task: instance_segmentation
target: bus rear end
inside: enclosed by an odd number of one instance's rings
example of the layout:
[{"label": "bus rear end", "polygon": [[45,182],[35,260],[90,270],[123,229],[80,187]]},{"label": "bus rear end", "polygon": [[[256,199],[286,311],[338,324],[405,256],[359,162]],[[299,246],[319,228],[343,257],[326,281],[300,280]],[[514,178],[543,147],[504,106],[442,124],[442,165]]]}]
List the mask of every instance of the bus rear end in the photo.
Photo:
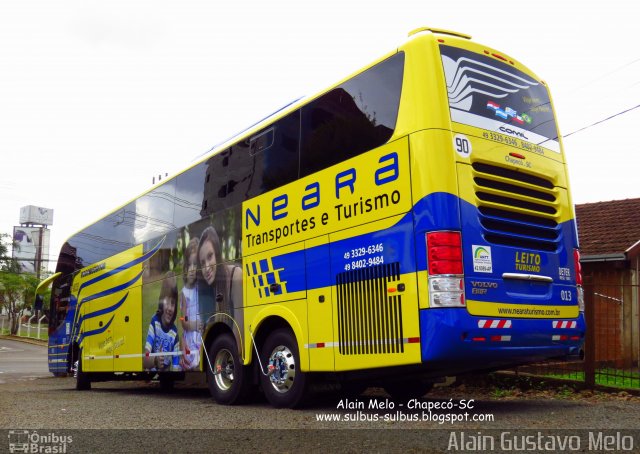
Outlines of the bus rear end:
[{"label": "bus rear end", "polygon": [[585,332],[578,243],[566,167],[548,90],[543,82],[513,59],[459,37],[447,36],[434,41],[442,66],[448,101],[445,117],[449,117],[447,130],[432,133],[451,144],[449,180],[446,191],[431,190],[416,207],[416,219],[433,219],[416,230],[416,248],[423,250],[428,283],[421,294],[421,307],[422,361],[434,368],[454,372],[495,368],[532,362],[549,358],[565,358],[580,355]]}]

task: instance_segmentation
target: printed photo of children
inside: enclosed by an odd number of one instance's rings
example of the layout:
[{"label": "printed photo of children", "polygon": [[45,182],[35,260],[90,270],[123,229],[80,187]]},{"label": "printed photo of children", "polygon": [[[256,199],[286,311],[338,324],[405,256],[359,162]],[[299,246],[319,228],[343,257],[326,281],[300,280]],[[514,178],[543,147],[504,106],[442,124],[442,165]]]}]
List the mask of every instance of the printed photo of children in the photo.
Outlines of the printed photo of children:
[{"label": "printed photo of children", "polygon": [[216,230],[213,226],[207,226],[200,236],[198,251],[198,260],[203,281],[198,284],[198,295],[200,311],[203,320],[210,321],[212,317],[229,325],[233,331],[239,346],[241,345],[240,338],[243,327],[243,316],[241,308],[243,304],[242,268],[232,262],[223,262],[223,257],[220,239]]},{"label": "printed photo of children", "polygon": [[236,265],[223,263],[220,240],[217,232],[214,227],[208,226],[201,235],[198,250],[198,258],[204,283],[199,287],[199,292],[201,312],[208,315],[223,313],[234,316],[234,307],[242,307],[242,268]]},{"label": "printed photo of children", "polygon": [[[178,294],[176,278],[174,273],[170,271],[165,276],[163,280],[158,303],[158,309],[151,319],[147,332],[145,347],[145,353],[150,353],[143,358],[143,365],[146,370],[159,372],[180,370],[180,358],[182,354],[178,334],[178,330],[175,324],[177,313]],[[157,353],[168,353],[163,355]]]},{"label": "printed photo of children", "polygon": [[181,343],[183,354],[181,361],[182,370],[198,370],[200,361],[200,349],[202,342],[202,322],[200,318],[198,303],[198,290],[197,279],[199,238],[192,238],[187,245],[184,253],[183,276],[183,286],[180,296],[180,307],[182,331]]}]

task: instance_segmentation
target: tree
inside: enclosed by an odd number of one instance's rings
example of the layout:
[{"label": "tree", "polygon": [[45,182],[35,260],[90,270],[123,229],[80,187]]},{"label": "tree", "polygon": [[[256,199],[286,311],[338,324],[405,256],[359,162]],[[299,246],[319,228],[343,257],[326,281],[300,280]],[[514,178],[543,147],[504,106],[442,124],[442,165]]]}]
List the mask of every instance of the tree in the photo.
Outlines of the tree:
[{"label": "tree", "polygon": [[0,308],[8,312],[10,323],[10,334],[15,335],[17,333],[21,317],[28,306],[30,306],[35,296],[35,291],[39,282],[36,277],[30,274],[25,274],[20,272],[20,267],[17,261],[8,256],[10,235],[4,234],[0,234]]}]

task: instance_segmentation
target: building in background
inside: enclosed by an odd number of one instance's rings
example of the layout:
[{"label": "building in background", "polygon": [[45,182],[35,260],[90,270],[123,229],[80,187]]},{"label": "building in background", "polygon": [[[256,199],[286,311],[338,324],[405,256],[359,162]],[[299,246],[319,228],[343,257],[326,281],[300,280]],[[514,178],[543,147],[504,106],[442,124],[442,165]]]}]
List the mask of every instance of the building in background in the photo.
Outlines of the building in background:
[{"label": "building in background", "polygon": [[595,354],[596,363],[600,366],[631,368],[638,368],[640,361],[640,317],[639,301],[640,251],[640,198],[636,198],[576,205],[576,217],[578,225],[583,275],[591,279],[594,295],[595,325],[587,328],[593,329],[596,337]]},{"label": "building in background", "polygon": [[15,226],[13,230],[13,258],[19,262],[22,271],[35,274],[39,279],[42,272],[46,271],[49,260],[50,230],[47,228],[53,224],[53,209],[46,208],[29,205],[21,208],[20,213],[19,226]]}]

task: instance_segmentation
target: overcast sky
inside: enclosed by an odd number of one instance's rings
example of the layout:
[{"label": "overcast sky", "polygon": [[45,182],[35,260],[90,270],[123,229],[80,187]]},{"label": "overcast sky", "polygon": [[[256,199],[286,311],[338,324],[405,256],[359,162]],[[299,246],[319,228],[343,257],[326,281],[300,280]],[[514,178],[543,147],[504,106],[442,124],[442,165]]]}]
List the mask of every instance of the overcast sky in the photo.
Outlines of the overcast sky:
[{"label": "overcast sky", "polygon": [[[426,26],[450,29],[473,35],[474,40],[497,49],[527,65],[548,83],[554,100],[561,133],[566,135],[640,104],[640,50],[636,28],[640,7],[636,2],[617,0],[598,2],[543,0],[531,2],[460,0],[328,1],[183,1],[4,0],[0,4],[0,232],[10,233],[18,223],[20,206],[33,205],[55,209],[51,238],[53,257],[68,236],[151,187],[153,175],[180,171],[216,144],[296,98],[321,90],[400,44],[414,28]],[[637,180],[640,147],[636,142],[640,113],[639,108],[564,138],[575,204],[640,196]]]}]

